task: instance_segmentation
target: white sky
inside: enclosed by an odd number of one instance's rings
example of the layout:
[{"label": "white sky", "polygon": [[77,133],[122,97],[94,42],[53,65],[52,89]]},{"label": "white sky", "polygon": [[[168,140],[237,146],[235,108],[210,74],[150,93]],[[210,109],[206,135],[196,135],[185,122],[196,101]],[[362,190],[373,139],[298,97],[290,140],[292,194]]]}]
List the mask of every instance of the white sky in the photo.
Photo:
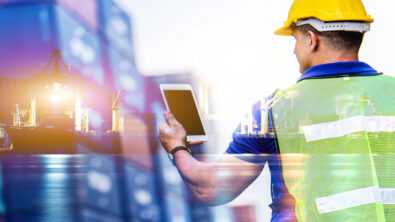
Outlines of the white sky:
[{"label": "white sky", "polygon": [[[298,77],[298,72],[294,73],[298,66],[292,52],[292,38],[277,37],[272,33],[278,26],[282,25],[288,9],[281,11],[282,5],[273,1],[242,0],[244,1],[212,0],[187,1],[183,0],[123,0],[123,4],[129,9],[133,17],[137,64],[140,71],[145,74],[158,74],[178,72],[191,72],[207,80],[220,92],[225,93],[230,89],[238,94],[229,96],[218,96],[231,99],[243,98],[247,105],[264,95],[272,93],[278,84],[271,84],[278,81],[280,76],[284,87],[292,83]],[[284,84],[284,75],[289,79],[287,84]],[[261,82],[261,84],[251,84],[252,79],[256,82]],[[244,97],[256,95],[246,101]],[[279,22],[273,22],[277,16]],[[229,104],[227,100],[222,102]]]},{"label": "white sky", "polygon": [[[117,0],[133,16],[133,35],[135,43],[135,51],[138,69],[144,74],[152,75],[182,72],[191,72],[208,81],[214,90],[214,99],[220,113],[226,113],[229,120],[226,129],[223,134],[229,136],[223,142],[225,149],[233,129],[238,121],[235,117],[260,98],[268,95],[278,88],[284,88],[294,83],[299,76],[299,67],[293,52],[294,41],[292,37],[284,37],[273,35],[274,31],[281,26],[286,19],[292,0],[275,1],[271,0],[200,0],[196,1],[178,0]],[[363,0],[368,12],[375,20],[371,28],[372,32],[367,33],[360,53],[360,60],[366,62],[378,70],[395,77],[395,43],[395,21],[394,17],[395,1],[387,0]],[[255,198],[262,195],[255,195],[256,190],[265,185],[261,184],[250,191]]]}]

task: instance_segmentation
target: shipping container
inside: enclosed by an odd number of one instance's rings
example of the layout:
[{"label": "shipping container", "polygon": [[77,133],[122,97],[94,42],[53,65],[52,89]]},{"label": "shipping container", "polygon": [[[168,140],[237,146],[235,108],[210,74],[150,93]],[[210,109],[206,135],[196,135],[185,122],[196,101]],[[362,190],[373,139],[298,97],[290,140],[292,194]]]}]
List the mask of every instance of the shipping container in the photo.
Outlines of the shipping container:
[{"label": "shipping container", "polygon": [[168,193],[171,195],[175,196],[184,197],[186,196],[185,191],[185,185],[177,169],[172,163],[169,159],[168,155],[164,150],[160,150],[159,153],[158,157],[159,163],[159,167],[161,178],[162,176],[164,192]]},{"label": "shipping container", "polygon": [[[87,77],[98,85],[104,86],[107,82],[102,64],[101,51],[101,43],[99,37],[88,29],[78,20],[62,7],[53,6],[51,7],[54,11],[55,21],[56,38],[64,60],[67,65],[71,66],[71,70]],[[46,17],[49,19],[49,13]],[[46,14],[43,10],[42,14]]]},{"label": "shipping container", "polygon": [[59,47],[56,36],[54,13],[53,6],[46,4],[32,4],[20,4],[4,7],[0,7],[0,30],[2,34],[0,37],[0,61],[0,76],[11,78],[30,78],[41,71],[40,66],[44,66],[51,57],[52,50]]},{"label": "shipping container", "polygon": [[83,208],[81,209],[80,210],[80,214],[78,220],[80,222],[125,222],[124,218],[118,216],[110,215],[112,214],[107,214],[104,212],[89,208]]},{"label": "shipping container", "polygon": [[99,26],[98,11],[98,4],[97,2],[101,0],[82,0],[84,1],[78,0],[53,0],[55,1],[61,6],[67,9],[68,10],[89,27],[93,32],[97,32],[98,26]]},{"label": "shipping container", "polygon": [[44,67],[37,67],[47,64],[53,49],[60,49],[67,65],[81,74],[88,77],[99,85],[105,83],[100,51],[100,41],[98,37],[65,9],[54,4],[46,3],[47,4],[28,3],[24,4],[11,5],[6,7],[0,7],[0,29],[3,33],[0,37],[0,45],[3,49],[0,53],[0,57],[2,61],[0,72],[2,76],[18,78],[22,78],[31,77]]},{"label": "shipping container", "polygon": [[147,171],[153,172],[155,165],[154,160],[154,156],[153,156],[156,152],[157,145],[158,145],[156,133],[155,116],[151,114],[145,113],[147,114],[124,114],[122,121],[122,129],[119,134],[119,143],[120,149],[125,161],[130,162],[138,166]]},{"label": "shipping container", "polygon": [[128,210],[131,220],[131,221],[152,222],[156,222],[163,221],[163,214],[161,210],[160,200],[161,196],[158,192],[158,189],[154,173],[150,172],[135,165],[130,163],[125,163],[125,172],[126,190],[128,202],[127,201]]},{"label": "shipping container", "polygon": [[122,171],[119,170],[123,163],[122,159],[115,157],[117,156],[102,154],[98,154],[93,152],[94,147],[85,147],[80,145],[77,147],[78,153],[83,154],[80,164],[79,172],[82,176],[80,181],[78,193],[81,204],[83,206],[99,209],[101,211],[111,213],[120,216],[124,215],[121,195],[122,188],[120,182]]},{"label": "shipping container", "polygon": [[107,42],[124,56],[128,58],[133,64],[135,63],[134,54],[134,48],[132,34],[131,16],[124,11],[112,0],[99,0],[98,3],[99,13],[100,29],[103,33],[104,38]]},{"label": "shipping container", "polygon": [[187,204],[186,205],[185,199],[182,198],[184,197],[180,197],[169,195],[165,195],[164,198],[166,214],[165,220],[163,221],[170,222],[176,221],[179,222],[192,222]]},{"label": "shipping container", "polygon": [[212,211],[212,207],[205,205],[196,201],[191,200],[190,202],[189,200],[189,209],[191,217],[191,221],[196,222],[204,221],[207,222],[214,222],[214,216]]},{"label": "shipping container", "polygon": [[108,54],[115,88],[117,91],[121,91],[122,105],[127,110],[130,112],[142,112],[144,109],[145,100],[144,89],[144,79],[137,69],[135,65],[129,58],[124,56],[112,47],[108,46]]},{"label": "shipping container", "polygon": [[60,6],[65,8],[78,18],[80,20],[93,31],[97,32],[98,26],[98,11],[97,0],[86,0],[82,1],[76,0],[0,0],[0,6],[14,6],[18,4],[33,3],[44,3],[59,4]]}]

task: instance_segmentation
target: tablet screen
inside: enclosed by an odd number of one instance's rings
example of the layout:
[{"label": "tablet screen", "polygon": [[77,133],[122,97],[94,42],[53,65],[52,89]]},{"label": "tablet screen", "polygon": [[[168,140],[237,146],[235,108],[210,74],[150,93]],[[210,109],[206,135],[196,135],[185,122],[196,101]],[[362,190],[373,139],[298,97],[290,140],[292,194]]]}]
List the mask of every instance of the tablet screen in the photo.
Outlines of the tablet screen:
[{"label": "tablet screen", "polygon": [[170,110],[176,118],[184,127],[188,135],[205,135],[205,133],[198,111],[193,95],[191,90],[163,90]]}]

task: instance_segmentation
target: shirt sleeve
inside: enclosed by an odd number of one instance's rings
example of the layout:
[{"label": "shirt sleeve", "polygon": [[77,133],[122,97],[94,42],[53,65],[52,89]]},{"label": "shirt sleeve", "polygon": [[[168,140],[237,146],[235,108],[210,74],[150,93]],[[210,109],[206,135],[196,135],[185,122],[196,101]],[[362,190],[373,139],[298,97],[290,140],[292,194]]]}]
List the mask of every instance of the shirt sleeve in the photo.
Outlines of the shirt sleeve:
[{"label": "shirt sleeve", "polygon": [[[246,114],[234,132],[232,137],[233,139],[226,151],[226,152],[246,161],[256,163],[263,163],[267,161],[267,154],[273,154],[277,153],[276,142],[272,113],[270,107],[272,96],[269,96],[253,105],[249,113]],[[243,155],[245,154],[255,154],[253,155]]]}]

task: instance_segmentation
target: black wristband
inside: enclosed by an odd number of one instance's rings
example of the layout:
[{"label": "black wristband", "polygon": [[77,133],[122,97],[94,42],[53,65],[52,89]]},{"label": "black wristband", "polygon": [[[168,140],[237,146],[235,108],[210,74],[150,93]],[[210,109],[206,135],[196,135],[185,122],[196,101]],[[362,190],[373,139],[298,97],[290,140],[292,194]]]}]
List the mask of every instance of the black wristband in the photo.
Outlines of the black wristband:
[{"label": "black wristband", "polygon": [[177,152],[181,150],[184,150],[188,152],[192,155],[194,155],[194,153],[188,148],[184,146],[179,146],[174,148],[169,152],[169,153],[173,155]]},{"label": "black wristband", "polygon": [[175,165],[174,154],[179,151],[181,150],[185,150],[186,151],[192,155],[194,155],[194,153],[188,148],[184,146],[180,146],[173,148],[168,154],[169,159],[173,164],[174,165]]}]

